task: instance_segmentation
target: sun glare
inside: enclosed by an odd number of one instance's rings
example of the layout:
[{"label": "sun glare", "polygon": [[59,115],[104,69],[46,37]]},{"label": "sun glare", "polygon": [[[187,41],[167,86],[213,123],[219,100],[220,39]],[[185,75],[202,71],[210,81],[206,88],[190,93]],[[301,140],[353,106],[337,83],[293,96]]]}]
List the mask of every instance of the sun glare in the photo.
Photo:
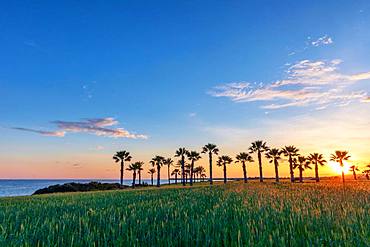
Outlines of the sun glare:
[{"label": "sun glare", "polygon": [[344,167],[342,167],[336,162],[331,161],[328,163],[331,168],[335,173],[340,174],[341,174],[343,170],[346,175],[349,172],[350,166],[345,160],[344,163]]}]

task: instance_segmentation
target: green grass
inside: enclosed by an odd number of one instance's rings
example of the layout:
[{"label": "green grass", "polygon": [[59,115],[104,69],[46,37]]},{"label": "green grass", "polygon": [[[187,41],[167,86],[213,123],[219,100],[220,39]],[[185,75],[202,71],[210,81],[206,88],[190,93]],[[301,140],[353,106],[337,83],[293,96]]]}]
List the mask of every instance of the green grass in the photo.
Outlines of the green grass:
[{"label": "green grass", "polygon": [[292,185],[285,183],[278,185],[269,182],[261,184],[255,182],[245,185],[239,182],[230,184],[226,186],[218,185],[211,188],[207,186],[197,186],[190,189],[177,188],[145,189],[137,190],[47,195],[27,197],[4,198],[0,200],[0,246],[173,246],[330,246],[370,246],[370,182],[364,181],[348,183],[346,191],[336,182],[309,183]]}]

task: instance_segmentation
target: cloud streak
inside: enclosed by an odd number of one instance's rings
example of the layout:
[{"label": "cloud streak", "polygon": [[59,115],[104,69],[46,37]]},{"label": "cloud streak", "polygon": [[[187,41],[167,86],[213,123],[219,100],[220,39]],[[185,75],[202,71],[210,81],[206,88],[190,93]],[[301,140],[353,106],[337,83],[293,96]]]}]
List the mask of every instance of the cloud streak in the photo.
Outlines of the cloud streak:
[{"label": "cloud streak", "polygon": [[113,118],[96,118],[92,119],[84,119],[81,121],[76,121],[72,122],[68,121],[55,121],[51,122],[57,126],[58,130],[56,131],[46,131],[28,128],[14,127],[13,129],[31,132],[49,136],[64,137],[66,133],[87,133],[92,134],[98,136],[102,136],[118,138],[141,139],[147,139],[146,135],[139,134],[135,134],[128,131],[123,128],[110,128],[113,126],[118,124],[118,121]]},{"label": "cloud streak", "polygon": [[224,84],[214,87],[208,92],[211,96],[218,97],[226,97],[235,102],[251,102],[256,101],[271,102],[262,106],[265,109],[276,109],[294,106],[298,106],[317,105],[317,109],[322,109],[331,104],[339,106],[343,106],[355,101],[361,101],[366,102],[368,99],[367,93],[363,91],[346,92],[348,86],[362,80],[366,80],[370,79],[370,71],[356,74],[344,74],[339,71],[338,66],[343,61],[337,59],[329,61],[318,61],[302,60],[292,65],[287,69],[285,78],[268,84],[260,84],[258,85],[245,82]]},{"label": "cloud streak", "polygon": [[325,35],[321,37],[316,40],[311,42],[311,45],[316,47],[324,45],[329,45],[333,43],[333,42],[332,38],[327,35]]}]

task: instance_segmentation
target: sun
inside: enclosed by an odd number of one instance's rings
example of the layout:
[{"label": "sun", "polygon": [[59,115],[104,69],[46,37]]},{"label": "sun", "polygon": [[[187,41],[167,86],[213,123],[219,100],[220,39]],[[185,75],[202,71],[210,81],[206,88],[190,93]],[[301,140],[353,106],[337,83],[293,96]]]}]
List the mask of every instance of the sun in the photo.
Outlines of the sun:
[{"label": "sun", "polygon": [[341,167],[337,162],[330,161],[328,164],[335,173],[340,174],[342,173],[342,170],[345,174],[349,173],[350,165],[345,161],[343,162],[344,166],[345,167]]}]

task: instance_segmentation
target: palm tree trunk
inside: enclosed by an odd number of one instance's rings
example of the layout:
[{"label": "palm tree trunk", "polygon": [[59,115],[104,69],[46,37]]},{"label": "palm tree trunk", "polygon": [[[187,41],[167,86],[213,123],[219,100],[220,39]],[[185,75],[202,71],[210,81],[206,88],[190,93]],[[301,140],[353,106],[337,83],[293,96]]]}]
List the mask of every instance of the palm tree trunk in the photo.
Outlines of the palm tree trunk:
[{"label": "palm tree trunk", "polygon": [[261,153],[262,152],[258,151],[258,155],[259,167],[260,178],[260,182],[263,182],[263,178],[262,167]]},{"label": "palm tree trunk", "polygon": [[353,176],[356,181],[357,179],[357,178],[355,170],[353,170]]},{"label": "palm tree trunk", "polygon": [[182,157],[181,163],[182,177],[182,183],[184,187],[185,185],[185,166],[184,168],[185,162],[185,158],[183,154]]},{"label": "palm tree trunk", "polygon": [[168,184],[170,184],[170,165],[168,165]]},{"label": "palm tree trunk", "polygon": [[244,161],[242,161],[243,173],[244,179],[244,183],[247,183],[248,181],[247,176],[246,165]]},{"label": "palm tree trunk", "polygon": [[293,163],[292,157],[293,156],[289,155],[289,164],[290,172],[291,182],[293,183],[295,179],[294,176],[293,166],[292,162]]},{"label": "palm tree trunk", "polygon": [[224,184],[228,183],[227,182],[227,178],[226,169],[226,164],[224,164],[224,171],[223,169],[224,175]]},{"label": "palm tree trunk", "polygon": [[121,164],[120,177],[120,184],[123,185],[123,172],[124,164],[123,160],[121,160]]},{"label": "palm tree trunk", "polygon": [[139,177],[139,185],[141,185],[141,171],[139,169],[138,173]]},{"label": "palm tree trunk", "polygon": [[157,164],[157,187],[160,187],[160,166],[161,165]]},{"label": "palm tree trunk", "polygon": [[342,172],[342,179],[343,185],[345,183],[344,172],[343,170]]},{"label": "palm tree trunk", "polygon": [[190,184],[192,187],[193,183],[193,179],[194,173],[193,175],[194,171],[193,173],[194,167],[194,160],[192,160],[190,170]]},{"label": "palm tree trunk", "polygon": [[133,178],[132,187],[135,188],[136,172],[134,170],[133,174]]},{"label": "palm tree trunk", "polygon": [[212,154],[213,153],[209,152],[209,165],[210,169],[209,180],[211,185],[213,184],[213,180],[212,169]]},{"label": "palm tree trunk", "polygon": [[303,170],[301,166],[299,168],[299,180],[301,184],[303,181]]},{"label": "palm tree trunk", "polygon": [[278,161],[275,159],[274,161],[275,169],[276,183],[279,183],[279,178],[278,165]]},{"label": "palm tree trunk", "polygon": [[175,184],[177,184],[177,172],[175,175]]},{"label": "palm tree trunk", "polygon": [[318,170],[318,163],[316,160],[315,165],[315,172],[316,182],[319,182],[320,180]]},{"label": "palm tree trunk", "polygon": [[153,172],[151,175],[151,185],[153,186],[154,185],[153,176]]}]

